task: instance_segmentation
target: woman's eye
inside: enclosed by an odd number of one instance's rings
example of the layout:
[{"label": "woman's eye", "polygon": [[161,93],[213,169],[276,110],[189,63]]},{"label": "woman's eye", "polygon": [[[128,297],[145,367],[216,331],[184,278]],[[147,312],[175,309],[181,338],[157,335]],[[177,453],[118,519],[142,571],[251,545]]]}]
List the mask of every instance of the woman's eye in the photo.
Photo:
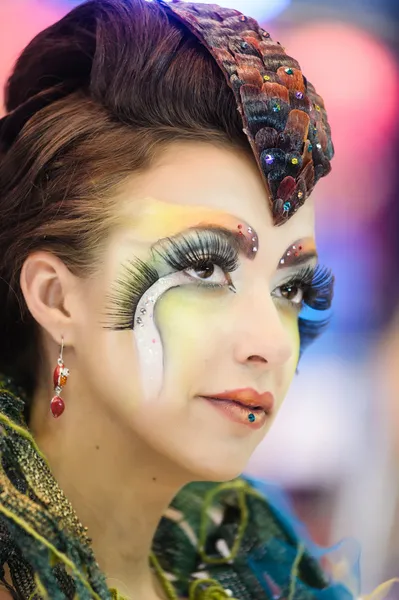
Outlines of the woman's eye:
[{"label": "woman's eye", "polygon": [[300,287],[296,285],[285,285],[281,286],[275,290],[275,296],[284,298],[285,299],[296,305],[301,305],[303,301],[304,297],[304,290]]},{"label": "woman's eye", "polygon": [[221,285],[229,284],[229,279],[225,272],[217,265],[213,263],[209,263],[200,267],[196,267],[187,269],[185,271],[188,275],[194,279],[206,281],[210,284]]}]

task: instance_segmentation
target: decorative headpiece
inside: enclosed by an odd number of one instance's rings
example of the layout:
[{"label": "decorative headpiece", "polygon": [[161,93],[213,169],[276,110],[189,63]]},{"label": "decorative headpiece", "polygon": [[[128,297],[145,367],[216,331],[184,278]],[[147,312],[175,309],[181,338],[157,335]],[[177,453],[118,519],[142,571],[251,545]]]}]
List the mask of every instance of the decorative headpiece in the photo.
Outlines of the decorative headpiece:
[{"label": "decorative headpiece", "polygon": [[[170,15],[176,18],[191,31],[208,50],[224,73],[228,83],[234,93],[238,109],[243,120],[243,130],[248,139],[262,175],[270,192],[272,213],[275,225],[280,225],[290,218],[306,200],[319,178],[329,173],[333,150],[329,126],[322,99],[302,74],[298,63],[287,55],[279,43],[273,41],[269,34],[254,20],[233,9],[222,8],[213,4],[199,4],[176,0],[156,0]],[[42,77],[38,89],[30,89],[29,94],[14,102],[10,113],[0,120],[0,152],[7,152],[24,125],[35,113],[50,103],[71,93],[84,84],[90,75],[91,61],[80,60],[66,60],[61,67],[57,66],[57,75]],[[93,40],[89,34],[85,43],[93,46]],[[75,67],[71,78],[71,62]],[[42,90],[43,80],[46,84]]]},{"label": "decorative headpiece", "polygon": [[275,225],[281,225],[296,212],[310,194],[319,178],[328,174],[331,168],[329,161],[334,153],[329,127],[323,101],[303,75],[297,62],[286,54],[279,42],[274,42],[268,33],[253,19],[245,16],[236,10],[220,7],[214,4],[198,4],[174,0],[170,2],[156,0],[177,17],[207,48],[225,74],[227,81],[234,93],[238,109],[242,117],[244,128],[262,175],[270,192],[273,217]]}]

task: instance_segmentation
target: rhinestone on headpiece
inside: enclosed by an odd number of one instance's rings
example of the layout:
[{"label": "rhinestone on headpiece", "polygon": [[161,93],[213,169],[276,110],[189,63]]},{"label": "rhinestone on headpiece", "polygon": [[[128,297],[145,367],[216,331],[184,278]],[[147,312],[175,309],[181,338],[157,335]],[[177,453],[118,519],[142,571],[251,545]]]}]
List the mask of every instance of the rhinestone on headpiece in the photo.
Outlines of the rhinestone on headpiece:
[{"label": "rhinestone on headpiece", "polygon": [[[179,19],[200,41],[209,51],[225,75],[234,95],[243,123],[243,130],[248,139],[269,193],[273,217],[275,225],[281,225],[294,214],[305,201],[319,178],[328,174],[330,170],[330,160],[334,154],[330,134],[330,130],[322,99],[302,74],[298,62],[286,55],[283,46],[276,47],[270,36],[254,19],[246,17],[235,10],[221,7],[214,4],[201,5],[180,0],[175,0],[171,3],[164,0],[157,0],[167,11]],[[290,105],[293,98],[302,100],[300,109],[297,103]],[[316,135],[318,152],[312,152]]]}]

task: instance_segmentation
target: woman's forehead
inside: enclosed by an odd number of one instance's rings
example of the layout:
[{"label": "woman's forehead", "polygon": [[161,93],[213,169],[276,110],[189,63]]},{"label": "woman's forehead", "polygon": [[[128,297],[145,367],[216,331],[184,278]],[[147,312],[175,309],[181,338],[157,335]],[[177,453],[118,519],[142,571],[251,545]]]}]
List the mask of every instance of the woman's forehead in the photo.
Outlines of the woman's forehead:
[{"label": "woman's forehead", "polygon": [[[260,252],[270,256],[271,260],[281,267],[288,266],[292,262],[288,258],[292,252],[292,258],[297,248],[301,247],[301,254],[316,253],[313,230],[309,225],[309,218],[302,225],[298,218],[299,214],[283,227],[277,228],[270,223],[268,232],[260,225],[261,235],[252,224],[239,216],[207,206],[198,206],[178,204],[147,197],[135,200],[132,204],[133,210],[131,215],[126,213],[123,222],[123,228],[129,241],[134,244],[142,244],[152,246],[164,238],[170,238],[194,229],[198,231],[204,230],[215,231],[219,230],[230,234],[232,242],[240,247],[242,252],[249,258],[254,259]],[[298,224],[294,223],[297,218]]]}]

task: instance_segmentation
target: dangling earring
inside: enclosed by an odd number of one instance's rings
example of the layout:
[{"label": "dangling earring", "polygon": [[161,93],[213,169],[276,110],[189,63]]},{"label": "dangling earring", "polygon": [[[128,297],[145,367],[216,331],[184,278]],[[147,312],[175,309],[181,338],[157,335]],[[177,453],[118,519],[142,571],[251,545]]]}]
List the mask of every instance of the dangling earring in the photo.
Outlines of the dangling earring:
[{"label": "dangling earring", "polygon": [[63,387],[66,385],[69,374],[69,369],[65,368],[63,360],[64,339],[62,337],[62,343],[59,357],[57,363],[57,367],[55,368],[53,376],[54,390],[56,394],[52,399],[50,405],[51,411],[54,417],[57,418],[64,412],[65,406],[63,399],[59,395],[61,392]]}]

